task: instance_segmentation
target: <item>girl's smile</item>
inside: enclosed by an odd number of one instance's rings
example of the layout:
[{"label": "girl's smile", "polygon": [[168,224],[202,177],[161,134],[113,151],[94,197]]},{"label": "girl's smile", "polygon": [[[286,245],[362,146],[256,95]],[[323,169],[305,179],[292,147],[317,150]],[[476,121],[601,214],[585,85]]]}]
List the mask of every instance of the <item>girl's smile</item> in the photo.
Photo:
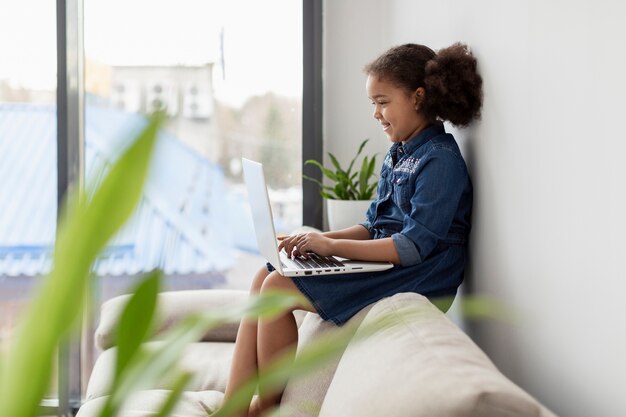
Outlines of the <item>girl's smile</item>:
[{"label": "girl's smile", "polygon": [[381,125],[385,133],[392,142],[404,142],[410,139],[429,124],[426,119],[416,108],[421,101],[424,92],[422,88],[418,88],[415,92],[410,92],[374,75],[370,75],[367,80],[366,87],[368,96],[372,101],[374,108],[373,116]]}]

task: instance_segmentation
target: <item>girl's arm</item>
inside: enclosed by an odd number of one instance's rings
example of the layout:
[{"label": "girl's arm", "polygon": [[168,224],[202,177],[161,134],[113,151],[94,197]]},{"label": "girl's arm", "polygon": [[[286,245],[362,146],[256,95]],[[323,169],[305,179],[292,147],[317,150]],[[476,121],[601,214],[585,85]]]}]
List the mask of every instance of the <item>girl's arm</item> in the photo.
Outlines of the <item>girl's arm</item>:
[{"label": "girl's arm", "polygon": [[[369,261],[387,261],[396,264],[401,262],[392,238],[374,239],[369,239],[369,232],[363,226],[356,226],[337,232],[338,233],[361,237],[361,239],[351,238],[335,238],[326,234],[318,233],[306,233],[287,237],[279,244],[279,250],[284,248],[287,253],[296,256],[306,256],[306,252],[314,252],[323,256],[333,255],[356,260]],[[354,227],[362,228],[367,237],[359,230]],[[346,234],[345,230],[352,231]]]},{"label": "girl's arm", "polygon": [[383,238],[381,239],[358,240],[338,239],[330,240],[329,245],[330,247],[328,255],[332,255],[356,260],[371,261],[386,261],[395,264],[400,264],[400,259],[392,238]]},{"label": "girl's arm", "polygon": [[333,239],[344,239],[365,240],[372,239],[369,232],[364,226],[356,225],[351,227],[335,231],[331,231],[323,233],[323,236]]}]

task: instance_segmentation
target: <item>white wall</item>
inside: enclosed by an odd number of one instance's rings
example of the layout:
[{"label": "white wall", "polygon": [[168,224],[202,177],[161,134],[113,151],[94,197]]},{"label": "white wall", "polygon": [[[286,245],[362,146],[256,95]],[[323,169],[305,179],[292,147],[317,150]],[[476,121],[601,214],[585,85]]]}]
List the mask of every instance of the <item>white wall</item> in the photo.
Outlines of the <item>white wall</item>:
[{"label": "white wall", "polygon": [[475,184],[475,209],[468,279],[479,293],[489,295],[522,312],[522,319],[515,326],[480,322],[473,336],[504,373],[561,416],[626,416],[626,397],[623,393],[626,364],[626,168],[626,138],[621,124],[626,115],[626,3],[619,1],[512,0],[434,1],[398,0],[330,0],[325,2],[324,104],[325,148],[347,160],[363,137],[372,137],[381,153],[389,146],[373,118],[364,88],[365,78],[360,68],[388,47],[405,42],[423,43],[437,49],[459,40],[469,44],[477,57],[484,80],[484,106],[482,120],[469,129],[457,133]]},{"label": "white wall", "polygon": [[385,23],[381,18],[385,13],[382,1],[330,1],[324,3],[324,28],[325,34],[323,42],[324,122],[324,149],[337,155],[342,162],[347,162],[353,158],[359,144],[366,138],[370,139],[364,152],[380,153],[378,159],[382,159],[388,147],[388,142],[372,116],[373,108],[365,90],[365,76],[362,68],[389,44],[383,37],[382,27]]}]

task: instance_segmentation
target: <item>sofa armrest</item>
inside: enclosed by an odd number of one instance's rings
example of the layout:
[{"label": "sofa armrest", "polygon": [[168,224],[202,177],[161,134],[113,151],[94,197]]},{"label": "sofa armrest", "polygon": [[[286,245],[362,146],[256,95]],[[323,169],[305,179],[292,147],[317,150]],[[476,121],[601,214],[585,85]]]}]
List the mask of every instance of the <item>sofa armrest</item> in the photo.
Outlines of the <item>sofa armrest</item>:
[{"label": "sofa armrest", "polygon": [[[469,337],[424,296],[414,293],[400,293],[376,302],[357,329],[357,337],[368,336],[359,343],[350,343],[343,354],[324,398],[319,417],[345,416],[376,417],[383,415],[421,417],[444,416],[467,417],[556,417],[547,410],[542,410],[541,404],[500,372],[487,356]],[[389,323],[372,334],[365,333],[369,326],[379,323],[379,319],[392,319]],[[355,390],[355,380],[360,382]]]},{"label": "sofa armrest", "polygon": [[[157,313],[156,336],[173,327],[183,319],[191,314],[205,312],[220,312],[226,308],[245,304],[249,296],[246,291],[238,290],[192,290],[163,292],[159,294],[157,304]],[[126,304],[130,300],[130,295],[122,295],[106,301],[101,308],[100,322],[95,332],[95,343],[98,348],[105,350],[115,345],[117,325],[119,319]],[[240,323],[227,323],[208,331],[203,337],[201,341],[228,342],[235,342],[237,331]]]}]

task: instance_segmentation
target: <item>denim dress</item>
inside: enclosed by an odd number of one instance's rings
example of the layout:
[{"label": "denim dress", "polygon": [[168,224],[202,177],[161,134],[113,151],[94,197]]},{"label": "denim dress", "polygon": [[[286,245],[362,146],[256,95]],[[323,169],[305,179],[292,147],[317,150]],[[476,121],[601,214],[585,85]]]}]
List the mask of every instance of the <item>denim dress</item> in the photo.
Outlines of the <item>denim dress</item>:
[{"label": "denim dress", "polygon": [[298,288],[311,302],[324,320],[330,320],[340,326],[364,307],[381,299],[402,292],[415,292],[430,298],[454,296],[463,279],[466,260],[468,236],[471,228],[472,186],[463,157],[453,136],[445,132],[443,124],[437,123],[425,129],[403,145],[399,143],[393,144],[386,156],[380,174],[376,199],[369,208],[362,226],[368,229],[373,239],[392,237],[401,262],[388,270],[378,272],[341,274],[321,276],[290,277]]}]

